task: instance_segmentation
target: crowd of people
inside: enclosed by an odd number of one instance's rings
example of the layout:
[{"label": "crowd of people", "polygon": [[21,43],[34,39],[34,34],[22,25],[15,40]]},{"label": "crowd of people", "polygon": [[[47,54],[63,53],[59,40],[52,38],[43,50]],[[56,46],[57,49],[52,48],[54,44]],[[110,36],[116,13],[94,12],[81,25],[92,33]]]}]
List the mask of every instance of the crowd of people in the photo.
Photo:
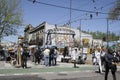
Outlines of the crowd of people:
[{"label": "crowd of people", "polygon": [[[105,69],[105,80],[107,80],[109,71],[110,69],[113,76],[113,80],[116,80],[116,76],[115,71],[116,73],[117,69],[116,63],[120,62],[120,50],[116,51],[110,48],[107,48],[103,46],[95,49],[91,49],[90,52],[92,56],[91,58],[92,58],[93,65],[98,66],[98,69],[99,73],[103,73]],[[42,63],[46,66],[53,66],[57,65],[57,58],[60,53],[59,52],[57,48],[58,47],[47,47],[43,49],[44,48],[40,48],[34,47],[29,49],[26,47],[20,47],[21,49],[20,48],[21,60],[21,65],[23,68],[27,68],[27,64],[28,56],[32,63],[33,62],[35,64],[39,64],[43,62],[45,63]],[[81,50],[76,47],[69,50],[67,47],[65,47],[62,54],[64,59],[66,56],[70,56],[70,59],[74,61],[74,66],[76,66],[76,62],[78,62],[82,61],[81,56],[82,53]],[[9,51],[5,51],[5,56],[6,56],[5,60],[7,61],[11,61],[12,59],[14,60],[18,58],[17,53],[18,55],[18,50],[7,50]],[[6,55],[7,52],[10,55]],[[2,54],[2,51],[1,52]]]},{"label": "crowd of people", "polygon": [[117,66],[116,65],[119,61],[120,63],[120,50],[116,51],[110,48],[100,47],[102,48],[97,48],[93,50],[95,51],[92,51],[92,57],[93,65],[97,66],[98,64],[98,67],[99,73],[103,73],[103,67],[105,71],[105,80],[108,80],[108,74],[110,69],[113,77],[113,80],[116,80],[116,76]]},{"label": "crowd of people", "polygon": [[53,66],[57,65],[57,61],[56,60],[59,53],[57,49],[57,47],[50,47],[52,48],[47,47],[43,49],[39,48],[31,48],[27,53],[26,48],[24,49],[25,48],[21,49],[22,55],[22,65],[24,65],[25,63],[25,68],[27,66],[26,64],[27,60],[26,62],[28,56],[29,57],[30,57],[31,62],[32,62],[36,64],[40,64],[40,63],[45,65],[46,66]]},{"label": "crowd of people", "polygon": [[[108,80],[108,75],[110,69],[113,77],[113,80],[116,80],[116,75],[117,67],[116,65],[119,61],[120,63],[120,50],[116,51],[111,49],[112,48],[107,48],[103,46],[98,48],[97,48],[92,51],[91,50],[92,58],[93,65],[98,66],[98,69],[99,73],[103,73],[103,70],[105,70],[105,80]],[[44,65],[47,66],[53,66],[57,65],[57,58],[59,54],[59,52],[57,48],[58,47],[47,47],[43,49],[39,48],[32,48],[28,51],[26,47],[23,47],[23,49],[21,49],[22,61],[22,66],[23,68],[27,68],[27,57],[30,57],[31,62],[34,62],[36,64],[40,64],[43,59],[44,61]],[[63,57],[65,58],[67,56],[71,56],[71,60],[75,61],[74,62],[74,66],[76,67],[76,62],[78,58],[79,58],[81,53],[80,49],[76,48],[73,48],[69,51],[71,51],[71,53],[68,51],[69,49],[65,47],[63,51]]]},{"label": "crowd of people", "polygon": [[[4,60],[8,63],[11,63],[13,65],[19,64],[21,61],[21,65],[23,68],[27,68],[27,62],[29,59],[32,63],[36,64],[40,64],[40,63],[45,65],[46,66],[53,66],[57,65],[57,59],[59,52],[57,48],[58,47],[48,47],[44,48],[34,47],[29,48],[24,46],[18,46],[18,48],[16,49],[10,48],[6,50],[0,50],[1,57],[2,55],[4,58],[0,60]],[[19,54],[20,52],[20,56]]]}]

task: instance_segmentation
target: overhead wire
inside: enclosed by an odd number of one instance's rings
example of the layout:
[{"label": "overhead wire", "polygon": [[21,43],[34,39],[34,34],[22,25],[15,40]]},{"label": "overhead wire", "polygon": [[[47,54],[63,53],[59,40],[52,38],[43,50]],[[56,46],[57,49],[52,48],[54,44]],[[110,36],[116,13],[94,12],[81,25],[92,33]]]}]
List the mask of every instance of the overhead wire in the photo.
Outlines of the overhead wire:
[{"label": "overhead wire", "polygon": [[[89,4],[91,0],[89,0],[89,1],[85,3],[78,7],[76,8],[81,8],[85,6],[88,6],[88,2]],[[67,14],[63,16],[56,20],[55,21],[59,20],[67,15],[69,14]],[[69,20],[67,20],[64,22],[68,23]],[[80,16],[86,15],[87,14],[84,14]],[[63,22],[64,21],[61,22],[59,24]]]},{"label": "overhead wire", "polygon": [[[107,4],[105,4],[101,7],[95,9],[97,10],[100,10],[102,7],[102,9],[108,7],[110,5],[115,3],[117,1],[113,1]],[[71,22],[75,22],[81,20],[79,19],[81,18],[77,19]],[[77,18],[79,17],[78,15]],[[99,19],[101,19],[100,17]],[[94,19],[95,19],[95,18],[94,17]],[[106,19],[107,19],[107,18],[106,17]],[[118,18],[118,20],[119,20],[119,19]]]},{"label": "overhead wire", "polygon": [[[80,8],[88,6],[88,4],[92,1],[90,0],[89,1],[85,3],[78,7],[76,8]],[[82,16],[87,14],[81,14],[83,15],[79,15]],[[78,18],[78,16],[76,17],[73,19]]]},{"label": "overhead wire", "polygon": [[107,4],[105,4],[101,7],[97,8],[97,10],[102,9],[111,5],[112,4],[113,4],[117,1],[113,1]]},{"label": "overhead wire", "polygon": [[[110,14],[110,13],[103,11],[102,12],[98,11],[94,11],[86,10],[82,10],[80,9],[67,7],[53,4],[46,3],[39,1],[35,1],[35,3],[37,3],[49,6],[61,8],[70,10],[70,9],[74,11],[84,12],[91,13],[95,13],[96,15],[96,12],[100,14],[105,14],[106,15]],[[107,18],[94,18],[90,19],[78,19],[70,22],[72,23],[77,21],[78,20],[90,20],[103,19],[109,19]],[[113,2],[110,3],[99,8],[96,8],[96,10],[102,9],[101,10],[106,7],[109,7],[107,6],[115,3]],[[34,1],[32,0],[27,0],[30,1]],[[94,2],[95,4],[95,0],[93,0]],[[114,14],[116,14],[115,12]],[[119,14],[120,14],[120,13],[119,12]],[[119,19],[118,18],[118,20],[119,20]]]},{"label": "overhead wire", "polygon": [[[72,23],[77,22],[75,21],[86,20],[98,20],[107,19],[111,19],[109,18],[91,18],[93,19],[87,18],[81,18],[83,19],[78,19],[71,22]],[[119,21],[120,19],[116,19],[114,20]]]},{"label": "overhead wire", "polygon": [[[70,7],[67,7],[58,5],[46,3],[38,1],[34,2],[37,3],[42,4],[55,7],[66,9],[70,9]],[[93,13],[97,13],[94,11],[84,10],[73,8],[71,8],[71,10],[83,12]],[[108,14],[110,13],[98,12],[100,14]],[[32,2],[34,1],[32,0],[27,0]]]},{"label": "overhead wire", "polygon": [[[95,13],[97,12],[95,11],[83,10],[80,9],[67,7],[58,5],[46,3],[34,0],[34,4],[35,3],[37,3],[50,6],[61,8],[66,9],[70,9],[75,11],[86,12],[91,13]],[[96,13],[102,14],[107,14],[108,15],[110,13],[100,12],[99,11]],[[33,2],[33,0],[27,0],[32,2]],[[92,19],[92,14],[91,17]],[[111,4],[112,4],[112,3],[111,2]]]},{"label": "overhead wire", "polygon": [[[80,9],[67,7],[53,4],[46,3],[39,1],[37,1],[35,0],[35,3],[43,4],[44,5],[56,7],[66,9],[70,9],[76,11],[85,12],[92,13],[96,13],[96,11],[83,10]],[[109,3],[108,5],[104,5],[104,7],[101,7],[103,8],[114,3],[116,1]],[[98,11],[99,14],[108,14],[110,13],[100,12]],[[70,22],[76,22],[77,20],[81,20],[79,19],[75,20]],[[34,0],[27,0],[32,2]],[[101,9],[102,8],[100,8],[99,8],[96,10]],[[94,19],[95,19],[95,18],[94,17]],[[99,17],[99,19],[100,19],[100,18]],[[105,18],[104,17],[104,19],[105,19]],[[85,20],[86,20],[86,19],[85,18]],[[87,20],[88,20],[88,19],[87,18]],[[90,19],[89,18],[89,20],[90,20]]]}]

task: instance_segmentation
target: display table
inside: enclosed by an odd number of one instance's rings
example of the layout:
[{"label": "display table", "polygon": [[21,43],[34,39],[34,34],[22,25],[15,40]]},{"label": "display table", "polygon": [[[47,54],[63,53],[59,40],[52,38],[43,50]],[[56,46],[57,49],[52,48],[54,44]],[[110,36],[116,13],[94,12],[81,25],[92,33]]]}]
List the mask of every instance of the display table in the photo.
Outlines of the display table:
[{"label": "display table", "polygon": [[62,59],[61,57],[61,62],[64,62],[69,63],[71,61],[71,57],[63,57]]}]

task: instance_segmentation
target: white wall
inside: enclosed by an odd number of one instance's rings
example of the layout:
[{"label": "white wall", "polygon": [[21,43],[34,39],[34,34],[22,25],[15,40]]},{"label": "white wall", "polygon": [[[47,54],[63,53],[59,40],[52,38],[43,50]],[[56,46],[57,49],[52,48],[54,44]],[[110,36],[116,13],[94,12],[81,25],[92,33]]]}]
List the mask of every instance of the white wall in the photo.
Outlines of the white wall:
[{"label": "white wall", "polygon": [[[89,39],[90,46],[92,43],[93,38],[92,35],[81,32],[80,34],[80,31],[78,29],[74,29],[72,28],[70,29],[74,31],[76,35],[75,34],[75,39],[76,39],[80,38],[79,39],[81,38],[81,42],[83,38]],[[55,25],[51,25],[47,23],[46,22],[45,33],[48,29],[52,29],[55,28]],[[59,27],[59,26],[58,25],[58,27]],[[80,36],[81,34],[81,37]],[[46,40],[46,39],[45,38],[45,40]]]}]

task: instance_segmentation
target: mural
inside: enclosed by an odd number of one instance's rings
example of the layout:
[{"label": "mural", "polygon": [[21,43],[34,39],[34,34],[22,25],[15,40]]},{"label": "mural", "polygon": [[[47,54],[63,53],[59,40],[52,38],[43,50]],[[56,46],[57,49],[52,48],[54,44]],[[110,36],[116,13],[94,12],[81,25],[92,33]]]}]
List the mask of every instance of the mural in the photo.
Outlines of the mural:
[{"label": "mural", "polygon": [[75,32],[67,28],[62,29],[64,28],[56,28],[58,29],[54,28],[53,29],[49,29],[47,32],[46,45],[55,45],[62,48],[62,47],[69,46],[73,46],[74,44],[74,38]]}]

